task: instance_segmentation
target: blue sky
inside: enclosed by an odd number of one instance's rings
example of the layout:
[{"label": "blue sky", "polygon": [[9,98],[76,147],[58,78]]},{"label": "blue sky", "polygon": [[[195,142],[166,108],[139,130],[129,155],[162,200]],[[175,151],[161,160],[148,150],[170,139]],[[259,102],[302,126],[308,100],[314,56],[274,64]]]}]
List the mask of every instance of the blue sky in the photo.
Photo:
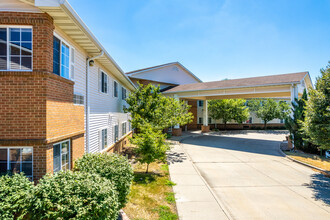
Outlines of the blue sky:
[{"label": "blue sky", "polygon": [[125,72],[175,61],[179,61],[202,80],[207,81],[220,80],[226,78],[228,79],[305,71],[309,71],[314,82],[319,73],[320,68],[325,67],[330,59],[330,0],[118,0],[69,0],[70,3],[90,29]]}]

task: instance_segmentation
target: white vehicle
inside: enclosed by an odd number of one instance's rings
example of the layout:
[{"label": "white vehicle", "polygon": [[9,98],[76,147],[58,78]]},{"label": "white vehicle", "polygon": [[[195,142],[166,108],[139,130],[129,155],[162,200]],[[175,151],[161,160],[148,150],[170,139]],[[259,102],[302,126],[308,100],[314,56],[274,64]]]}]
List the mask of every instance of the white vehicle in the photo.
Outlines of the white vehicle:
[{"label": "white vehicle", "polygon": [[327,150],[325,153],[326,158],[330,158],[330,150]]}]

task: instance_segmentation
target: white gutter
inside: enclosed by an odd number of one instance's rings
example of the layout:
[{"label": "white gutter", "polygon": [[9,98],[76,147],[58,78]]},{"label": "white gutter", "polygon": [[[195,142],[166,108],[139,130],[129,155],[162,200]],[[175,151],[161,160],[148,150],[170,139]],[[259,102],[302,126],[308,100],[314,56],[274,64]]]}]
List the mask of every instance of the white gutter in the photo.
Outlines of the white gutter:
[{"label": "white gutter", "polygon": [[59,7],[69,16],[70,16],[73,21],[77,24],[81,31],[85,33],[87,37],[91,40],[100,51],[104,51],[104,54],[106,57],[129,83],[131,86],[131,90],[135,90],[136,88],[137,87],[133,83],[119,66],[108,53],[106,50],[96,38],[93,34],[88,27],[74,10],[71,6],[67,1],[68,0],[35,0],[35,6],[38,7]]},{"label": "white gutter", "polygon": [[85,106],[86,110],[86,152],[89,153],[90,153],[90,133],[89,129],[90,125],[90,108],[89,91],[89,79],[90,75],[89,70],[89,65],[90,61],[98,58],[104,55],[104,51],[101,51],[101,52],[99,55],[89,58],[86,59],[86,105]]},{"label": "white gutter", "polygon": [[[245,88],[250,88],[259,87],[270,86],[287,85],[292,85],[292,83],[299,83],[299,81],[295,81],[297,82],[278,83],[270,84],[253,85],[245,86],[229,87],[213,88],[208,89],[190,90],[172,91],[166,91],[162,93],[166,94],[174,93],[189,92],[205,91],[216,90],[228,89]],[[204,82],[207,83],[209,82]],[[200,83],[195,83],[198,84]],[[179,86],[181,86],[180,84]]]}]

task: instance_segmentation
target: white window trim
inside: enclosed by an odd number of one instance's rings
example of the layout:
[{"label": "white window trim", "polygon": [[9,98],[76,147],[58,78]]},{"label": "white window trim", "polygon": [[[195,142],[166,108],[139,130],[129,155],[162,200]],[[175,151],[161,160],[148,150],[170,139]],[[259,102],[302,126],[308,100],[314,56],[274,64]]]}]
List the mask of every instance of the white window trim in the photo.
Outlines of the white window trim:
[{"label": "white window trim", "polygon": [[128,133],[127,129],[128,131],[127,126],[127,121],[123,121],[122,123],[121,121],[121,129],[123,132],[123,124],[125,124],[125,127],[126,133],[123,133],[122,131],[122,137],[126,135]]},{"label": "white window trim", "polygon": [[[99,69],[98,75],[99,83],[98,82],[99,86],[99,93],[106,94],[104,95],[109,95],[110,93],[110,89],[109,82],[111,81],[110,78],[110,74],[109,74],[105,71],[103,69]],[[101,78],[102,72],[107,75],[107,93],[102,92],[101,89]]]},{"label": "white window trim", "polygon": [[[113,136],[114,134],[113,141],[114,143],[118,143],[116,142],[121,139],[118,137],[120,136],[119,134],[120,128],[119,123],[117,123],[113,125]],[[116,140],[116,128],[115,130],[116,125],[118,128],[118,134],[117,139],[119,140]]]},{"label": "white window trim", "polygon": [[[110,134],[108,126],[103,126],[105,127],[101,127],[99,130],[99,151],[102,151],[106,149],[110,146],[109,141],[109,134]],[[106,129],[107,131],[107,147],[106,147],[102,149],[102,131]]]},{"label": "white window trim", "polygon": [[[14,149],[31,148],[32,150],[32,170],[31,179],[33,182],[33,171],[34,155],[33,156],[34,152],[34,151],[33,147],[29,146],[19,146],[15,147],[9,146],[1,146],[0,149],[8,149],[7,152],[7,171],[9,171],[8,169],[10,166],[10,153],[9,155],[10,149]],[[20,165],[20,173],[22,169],[22,162]],[[19,156],[22,157],[22,155]],[[26,176],[29,177],[31,176]]]},{"label": "white window trim", "polygon": [[[69,147],[68,151],[69,155],[69,170],[71,170],[71,141],[72,140],[69,139],[59,142],[53,144],[53,147],[54,149],[54,145],[61,144],[65,142],[69,142]],[[62,150],[61,148],[60,155],[60,164],[61,162],[60,167],[61,167],[60,171],[57,172],[63,171],[62,170]],[[52,157],[54,160],[54,153],[53,151],[53,157]],[[54,171],[54,166],[53,168],[53,173]],[[54,164],[54,161],[53,162]]]},{"label": "white window trim", "polygon": [[76,92],[78,93],[74,93],[74,95],[78,95],[83,97],[84,104],[80,104],[74,103],[73,104],[77,106],[85,106],[85,100],[86,102],[85,97],[85,96],[80,93]]},{"label": "white window trim", "polygon": [[[32,72],[33,70],[33,35],[34,29],[33,31],[33,26],[27,25],[0,25],[0,28],[6,28],[7,30],[7,65],[7,69],[5,70],[0,70],[0,72],[7,71],[5,72],[11,71],[18,72]],[[11,69],[9,68],[10,64],[9,57],[10,57],[9,42],[9,28],[31,28],[32,32],[31,41],[32,46],[31,59],[31,69],[29,70],[15,69]]]},{"label": "white window trim", "polygon": [[60,70],[60,75],[58,75],[64,78],[66,77],[61,76],[61,60],[62,62],[61,57],[62,57],[61,54],[62,50],[61,47],[62,49],[61,45],[62,47],[62,42],[68,46],[69,48],[69,80],[74,81],[74,76],[72,76],[71,69],[71,65],[73,64],[74,66],[74,61],[73,63],[71,62],[72,60],[72,55],[71,50],[72,48],[75,52],[75,48],[62,37],[54,31],[53,33],[53,37],[54,36],[60,40],[61,41],[60,44],[60,67],[59,72]]}]

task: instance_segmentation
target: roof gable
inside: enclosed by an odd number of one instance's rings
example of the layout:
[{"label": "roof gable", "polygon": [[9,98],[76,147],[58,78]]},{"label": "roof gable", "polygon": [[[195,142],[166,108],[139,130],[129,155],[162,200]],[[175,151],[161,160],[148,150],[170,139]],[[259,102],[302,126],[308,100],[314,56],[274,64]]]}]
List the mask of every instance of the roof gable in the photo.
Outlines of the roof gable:
[{"label": "roof gable", "polygon": [[236,88],[243,87],[248,87],[268,85],[277,85],[284,84],[299,83],[310,73],[306,72],[298,72],[300,73],[295,73],[275,75],[256,77],[245,78],[228,80],[216,81],[202,83],[188,84],[184,85],[180,85],[166,91],[165,93],[169,93],[185,91],[205,90],[214,89]]},{"label": "roof gable", "polygon": [[175,63],[170,63],[151,67],[138,70],[126,73],[129,77],[141,79],[154,81],[167,83],[172,84],[186,84],[203,82],[198,78],[181,64],[178,62],[173,62]]}]

